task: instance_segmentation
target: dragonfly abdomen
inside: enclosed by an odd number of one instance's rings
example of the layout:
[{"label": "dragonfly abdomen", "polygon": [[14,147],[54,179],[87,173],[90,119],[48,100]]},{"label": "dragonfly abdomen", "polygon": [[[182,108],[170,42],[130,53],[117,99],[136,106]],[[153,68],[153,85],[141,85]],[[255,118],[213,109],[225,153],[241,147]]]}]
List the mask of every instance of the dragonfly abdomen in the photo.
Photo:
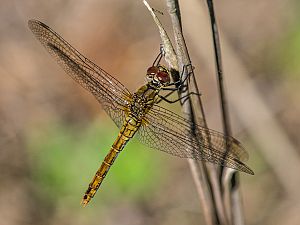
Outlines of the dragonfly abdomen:
[{"label": "dragonfly abdomen", "polygon": [[97,171],[86,192],[82,200],[82,203],[85,207],[88,203],[95,194],[99,188],[110,168],[113,164],[118,155],[123,149],[129,140],[131,138],[132,138],[135,133],[139,127],[141,123],[134,118],[130,116],[128,116],[125,121],[119,133],[117,138],[113,144],[109,152],[104,159],[100,167]]}]

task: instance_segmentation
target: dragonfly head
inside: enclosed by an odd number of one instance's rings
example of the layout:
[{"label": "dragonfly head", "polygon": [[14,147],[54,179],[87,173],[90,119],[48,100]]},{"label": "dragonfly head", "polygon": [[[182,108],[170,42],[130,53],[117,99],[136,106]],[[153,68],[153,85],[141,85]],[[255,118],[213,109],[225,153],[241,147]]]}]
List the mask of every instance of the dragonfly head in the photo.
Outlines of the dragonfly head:
[{"label": "dragonfly head", "polygon": [[168,85],[170,82],[170,74],[166,68],[162,66],[158,65],[159,66],[152,66],[147,69],[147,75],[146,75],[148,82],[150,82],[155,86],[159,86],[157,87],[164,86],[168,86]]}]

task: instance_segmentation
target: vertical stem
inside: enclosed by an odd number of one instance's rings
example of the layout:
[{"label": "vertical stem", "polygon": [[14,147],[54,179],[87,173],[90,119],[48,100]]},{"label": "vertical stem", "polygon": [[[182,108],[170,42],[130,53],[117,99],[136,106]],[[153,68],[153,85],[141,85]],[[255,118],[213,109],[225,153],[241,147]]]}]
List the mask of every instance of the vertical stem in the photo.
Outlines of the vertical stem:
[{"label": "vertical stem", "polygon": [[[221,109],[222,113],[223,131],[226,136],[231,136],[231,130],[228,112],[228,108],[227,104],[225,90],[224,92],[223,73],[221,51],[218,29],[214,11],[213,0],[207,0],[207,3],[210,17],[212,33],[214,50],[216,66],[216,71],[218,83],[219,92]],[[243,224],[243,213],[241,209],[241,200],[239,190],[239,180],[238,173],[234,172],[231,178],[230,183],[230,187],[229,194],[231,207],[229,207],[229,215],[233,224]],[[222,179],[224,171],[224,166],[221,171],[220,178],[220,183],[222,183]],[[227,149],[225,155],[227,154],[230,147],[227,143]]]},{"label": "vertical stem", "polygon": [[223,72],[221,55],[221,51],[219,38],[219,34],[215,17],[214,9],[213,4],[213,0],[207,0],[208,7],[210,16],[211,25],[213,41],[214,50],[216,66],[216,71],[218,83],[219,93],[221,106],[222,116],[223,128],[224,134],[228,136],[231,135],[231,129],[229,121],[228,110],[225,92],[224,89],[223,76]]},{"label": "vertical stem", "polygon": [[[210,196],[211,202],[209,203],[211,208],[209,213],[215,213],[210,215],[213,221],[217,222],[221,224],[228,224],[228,221],[221,193],[221,188],[217,173],[215,166],[201,162],[200,169],[203,169],[197,174],[203,174],[204,177],[199,180],[201,181],[202,179],[202,188],[208,191],[205,193]],[[180,17],[180,10],[179,6],[178,1],[167,0],[167,5],[168,5],[173,26],[178,59],[179,67],[181,69],[185,66],[191,64],[190,58],[188,52],[184,39],[182,32]],[[190,120],[195,121],[197,120],[193,112],[193,106],[200,108],[202,126],[207,127],[203,105],[199,95],[195,100],[195,104],[192,104],[190,101],[183,105],[183,112],[188,116]],[[184,76],[191,74],[192,79],[191,83],[197,94],[199,92],[197,84],[193,71],[191,67],[187,67]],[[193,167],[196,167],[196,162],[192,161],[189,161],[190,166],[192,171],[194,171]],[[203,178],[205,178],[205,183],[203,183]],[[199,181],[195,180],[196,184]],[[179,93],[182,95],[183,93]]]},{"label": "vertical stem", "polygon": [[[206,217],[206,222],[220,223],[224,225],[228,223],[224,206],[220,189],[220,184],[217,178],[217,172],[215,166],[210,165],[206,165],[206,163],[201,162],[199,166],[194,160],[189,160],[189,164],[195,181],[200,198],[201,200],[209,198],[209,203],[208,201],[202,202],[202,206],[205,206],[204,210]],[[193,67],[186,67],[187,65],[191,65],[191,62],[182,32],[182,29],[180,17],[180,10],[179,6],[178,1],[167,0],[167,3],[172,21],[177,52],[179,68],[183,70],[179,72],[184,72],[183,77],[191,74],[193,87],[196,91],[196,93],[199,93],[198,87],[196,81],[193,71]],[[182,108],[185,115],[192,121],[197,121],[193,111],[192,103],[190,99],[183,104],[182,103]],[[207,127],[203,106],[200,96],[197,97],[195,105],[200,109],[202,126]],[[180,95],[184,95],[186,94],[181,92]],[[182,69],[185,67],[187,69]],[[187,88],[187,93],[189,90]]]},{"label": "vertical stem", "polygon": [[[210,225],[216,224],[218,220],[215,216],[212,198],[206,171],[202,163],[199,164],[193,160],[189,159],[188,161],[190,168],[197,190],[199,196],[200,202],[202,206],[206,223]],[[183,77],[183,81],[188,74],[193,72],[191,67],[183,67],[191,64],[189,56],[187,49],[182,32],[182,26],[180,16],[180,11],[179,4],[177,0],[166,0],[173,26],[174,36],[175,37],[176,49],[180,73],[184,72]],[[194,113],[192,107],[190,99],[186,101],[182,102],[182,109],[185,116],[190,120],[195,121]],[[186,88],[186,92],[182,92],[178,93],[182,96],[187,94],[189,90]],[[185,81],[188,82],[188,80]]]}]

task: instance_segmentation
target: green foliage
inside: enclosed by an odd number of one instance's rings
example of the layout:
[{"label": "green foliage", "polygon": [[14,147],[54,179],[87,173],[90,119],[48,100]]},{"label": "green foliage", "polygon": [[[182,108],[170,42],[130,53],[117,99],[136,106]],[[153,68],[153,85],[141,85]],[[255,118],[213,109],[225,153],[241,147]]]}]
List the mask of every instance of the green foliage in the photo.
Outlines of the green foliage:
[{"label": "green foliage", "polygon": [[296,13],[292,23],[288,23],[286,28],[282,35],[282,36],[278,43],[276,48],[272,48],[276,49],[272,51],[272,59],[271,64],[269,70],[274,70],[275,74],[279,72],[287,78],[290,79],[295,79],[299,80],[300,68],[300,63],[299,65],[300,57],[299,53],[300,51],[300,32],[299,28],[300,22],[300,17],[298,12],[300,8],[300,5],[298,1],[295,1],[293,9]]},{"label": "green foliage", "polygon": [[[72,127],[61,124],[53,124],[46,127],[48,128],[41,133],[41,129],[35,133],[30,134],[28,138],[28,146],[32,169],[32,175],[36,186],[42,196],[48,200],[56,201],[62,199],[70,204],[79,204],[80,201],[88,185],[117,136],[118,131],[112,123],[101,123],[97,122],[83,129],[79,127]],[[159,152],[150,150],[136,141],[131,140],[119,156],[109,172],[93,201],[97,201],[98,203],[126,197],[131,198],[142,198],[155,189],[157,184],[162,178],[164,169],[161,161]]]},{"label": "green foliage", "polygon": [[299,53],[300,51],[300,30],[298,29],[292,29],[289,34],[285,37],[285,39],[282,43],[279,50],[280,54],[280,59],[281,65],[288,74],[293,76],[294,75],[298,77],[298,76],[300,72],[300,63],[299,65],[300,57]]}]

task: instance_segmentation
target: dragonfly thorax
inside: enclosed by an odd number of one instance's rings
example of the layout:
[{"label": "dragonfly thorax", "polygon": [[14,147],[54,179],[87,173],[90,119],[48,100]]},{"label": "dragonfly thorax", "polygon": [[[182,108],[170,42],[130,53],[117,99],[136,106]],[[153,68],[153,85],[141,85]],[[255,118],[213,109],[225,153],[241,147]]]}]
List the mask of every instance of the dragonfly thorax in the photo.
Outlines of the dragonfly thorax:
[{"label": "dragonfly thorax", "polygon": [[168,86],[170,82],[170,74],[168,70],[164,67],[160,65],[156,66],[152,66],[147,69],[147,73],[146,75],[149,83],[153,86],[158,88],[162,86]]},{"label": "dragonfly thorax", "polygon": [[130,114],[136,118],[138,120],[142,120],[143,118],[148,112],[151,109],[155,102],[160,88],[153,88],[149,83],[145,85],[144,85],[137,90],[133,95],[132,100],[130,104]]}]

